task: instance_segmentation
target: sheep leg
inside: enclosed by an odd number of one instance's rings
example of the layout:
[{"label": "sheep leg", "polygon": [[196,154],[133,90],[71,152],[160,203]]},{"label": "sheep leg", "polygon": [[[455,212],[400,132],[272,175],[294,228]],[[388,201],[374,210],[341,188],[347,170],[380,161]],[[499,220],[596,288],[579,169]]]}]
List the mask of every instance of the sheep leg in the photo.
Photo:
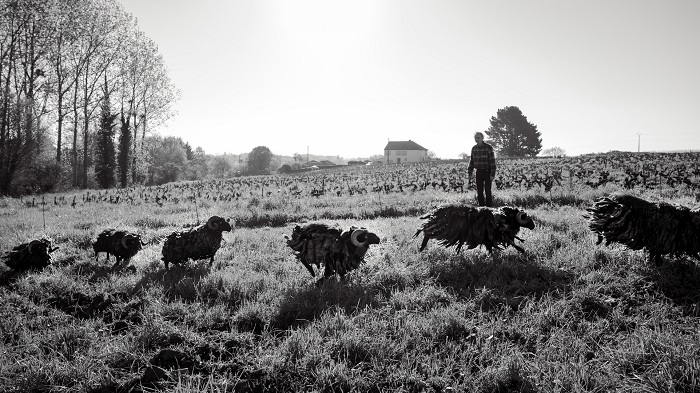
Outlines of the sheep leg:
[{"label": "sheep leg", "polygon": [[333,275],[335,272],[331,266],[331,263],[326,262],[325,264],[324,277],[325,278]]},{"label": "sheep leg", "polygon": [[315,273],[311,265],[308,263],[303,259],[301,259],[302,264],[306,267],[309,272],[311,273],[312,277],[315,277]]},{"label": "sheep leg", "polygon": [[419,252],[423,251],[427,245],[428,241],[430,240],[430,236],[426,234],[423,239],[421,244],[419,248]]},{"label": "sheep leg", "polygon": [[412,238],[416,238],[422,231],[422,229],[418,229],[414,235],[413,234]]},{"label": "sheep leg", "polygon": [[123,258],[123,266],[122,264],[121,268],[125,268],[129,265],[130,261],[130,258]]},{"label": "sheep leg", "polygon": [[489,253],[492,257],[494,263],[499,265],[502,264],[503,260],[501,256],[500,251],[497,249],[495,249],[493,253]]},{"label": "sheep leg", "polygon": [[312,239],[304,240],[302,250],[297,256],[297,257],[307,269],[311,273],[312,277],[315,277],[315,273],[311,265],[312,264],[316,264],[318,269],[318,264],[315,257],[315,244]]}]

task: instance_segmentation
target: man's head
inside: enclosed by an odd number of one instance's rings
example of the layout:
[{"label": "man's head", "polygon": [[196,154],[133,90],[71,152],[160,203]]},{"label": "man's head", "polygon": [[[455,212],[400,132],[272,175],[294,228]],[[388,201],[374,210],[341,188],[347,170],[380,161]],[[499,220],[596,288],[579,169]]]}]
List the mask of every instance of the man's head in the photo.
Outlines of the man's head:
[{"label": "man's head", "polygon": [[476,141],[477,145],[482,145],[484,141],[484,136],[482,132],[475,132],[474,135],[474,140]]}]

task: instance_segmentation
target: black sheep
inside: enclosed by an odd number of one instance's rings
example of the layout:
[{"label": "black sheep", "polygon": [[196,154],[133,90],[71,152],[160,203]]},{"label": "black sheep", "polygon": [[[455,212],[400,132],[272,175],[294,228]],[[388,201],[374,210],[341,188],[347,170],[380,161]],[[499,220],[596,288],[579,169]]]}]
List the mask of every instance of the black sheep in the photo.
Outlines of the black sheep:
[{"label": "black sheep", "polygon": [[51,253],[57,250],[58,247],[52,248],[52,241],[46,237],[39,240],[33,240],[28,243],[21,244],[13,248],[13,250],[7,253],[3,257],[6,266],[16,272],[21,272],[29,270],[40,270],[50,265],[52,260]]},{"label": "black sheep", "polygon": [[296,252],[296,257],[306,267],[314,278],[315,274],[312,265],[316,265],[318,270],[323,263],[325,269],[323,278],[319,279],[319,284],[326,278],[337,273],[342,277],[347,273],[358,268],[371,244],[377,244],[381,241],[378,236],[364,228],[351,227],[349,231],[342,232],[338,229],[330,228],[324,224],[309,224],[303,227],[297,225],[293,230],[291,238],[285,236],[288,246]]},{"label": "black sheep", "polygon": [[125,265],[128,264],[129,260],[139,252],[145,244],[141,239],[141,235],[123,230],[107,229],[99,234],[93,244],[93,249],[95,253],[95,259],[98,260],[99,252],[106,252],[108,262],[110,254],[115,255],[116,261],[112,268],[117,267],[122,260],[126,260]]},{"label": "black sheep", "polygon": [[167,238],[163,246],[162,253],[162,259],[167,270],[170,263],[180,264],[190,259],[194,260],[210,259],[210,268],[214,260],[214,257],[221,245],[223,231],[231,232],[232,228],[229,221],[217,216],[212,216],[206,224],[184,231],[177,231],[170,234]]},{"label": "black sheep", "polygon": [[648,249],[649,253],[649,259],[658,266],[662,261],[661,256],[669,254],[679,257],[683,255],[688,255],[700,260],[700,209],[691,209],[680,205],[676,205],[663,202],[649,202],[638,197],[626,194],[619,194],[597,199],[592,207],[585,209],[589,212],[583,216],[588,219],[589,228],[598,236],[597,245],[604,240],[606,246],[613,242],[624,244],[632,250]]},{"label": "black sheep", "polygon": [[431,238],[436,238],[441,246],[448,247],[457,246],[456,250],[458,253],[466,242],[468,250],[484,244],[490,254],[494,248],[498,250],[512,246],[521,253],[525,250],[514,243],[515,238],[522,241],[517,235],[521,227],[534,229],[534,221],[526,213],[514,207],[506,206],[497,208],[481,207],[466,205],[444,205],[421,217],[423,219],[429,219],[414,234],[414,239],[423,231],[424,237],[418,251],[423,251]]}]

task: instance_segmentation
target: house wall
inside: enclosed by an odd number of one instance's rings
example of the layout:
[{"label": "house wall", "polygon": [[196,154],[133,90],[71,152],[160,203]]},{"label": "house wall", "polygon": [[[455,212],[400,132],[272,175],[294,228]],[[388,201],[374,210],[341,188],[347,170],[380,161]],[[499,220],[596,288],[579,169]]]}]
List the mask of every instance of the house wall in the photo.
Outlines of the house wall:
[{"label": "house wall", "polygon": [[398,160],[400,159],[400,163],[411,162],[421,162],[428,161],[427,150],[385,150],[385,154],[384,161],[387,164],[394,164],[399,162]]}]

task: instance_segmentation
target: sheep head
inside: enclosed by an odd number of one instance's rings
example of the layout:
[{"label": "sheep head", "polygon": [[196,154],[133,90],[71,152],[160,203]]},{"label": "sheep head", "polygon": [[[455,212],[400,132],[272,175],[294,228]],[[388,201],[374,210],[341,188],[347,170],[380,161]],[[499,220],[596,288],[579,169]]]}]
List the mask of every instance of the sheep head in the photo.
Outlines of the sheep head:
[{"label": "sheep head", "polygon": [[142,241],[140,235],[131,233],[127,233],[127,234],[123,236],[120,242],[123,248],[129,250],[141,250],[143,245],[146,245]]},{"label": "sheep head", "polygon": [[529,228],[527,229],[533,230],[535,226],[534,222],[530,216],[528,216],[526,212],[522,211],[518,211],[516,214],[516,219],[519,225],[522,227]]},{"label": "sheep head", "polygon": [[497,209],[498,213],[499,211],[505,219],[505,226],[507,226],[507,229],[511,231],[518,231],[522,227],[532,230],[535,226],[534,222],[530,216],[525,212],[514,207],[508,206],[504,206]]},{"label": "sheep head", "polygon": [[47,255],[48,253],[48,248],[47,244],[39,240],[33,240],[27,245],[27,249],[29,253],[30,254],[35,256],[42,255]]},{"label": "sheep head", "polygon": [[225,220],[218,216],[212,216],[207,222],[207,228],[212,231],[217,232],[221,232],[226,231],[231,232],[232,228],[229,222],[230,218]]},{"label": "sheep head", "polygon": [[52,240],[46,237],[39,240],[32,240],[27,246],[27,250],[31,255],[38,256],[49,256],[50,254],[58,249],[58,247],[52,248]]},{"label": "sheep head", "polygon": [[356,247],[355,255],[361,258],[365,255],[368,249],[370,244],[379,244],[381,239],[375,234],[370,232],[364,228],[359,228],[351,227],[351,236],[350,238],[352,245]]}]

